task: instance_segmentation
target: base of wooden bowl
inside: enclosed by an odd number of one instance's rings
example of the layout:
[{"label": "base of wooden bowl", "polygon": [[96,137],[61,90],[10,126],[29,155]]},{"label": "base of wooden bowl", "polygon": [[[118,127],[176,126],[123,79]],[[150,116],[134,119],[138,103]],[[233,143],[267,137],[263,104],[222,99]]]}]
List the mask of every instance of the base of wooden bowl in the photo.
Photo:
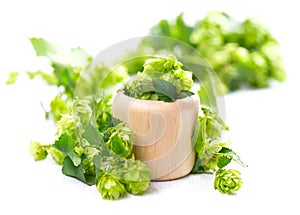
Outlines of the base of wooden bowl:
[{"label": "base of wooden bowl", "polygon": [[148,166],[152,174],[152,180],[158,181],[171,180],[182,177],[190,173],[194,165],[195,159],[195,153],[193,147],[192,138],[196,123],[200,104],[199,97],[196,95],[177,100],[174,102],[170,102],[143,100],[135,99],[127,96],[118,91],[114,96],[112,104],[112,108],[113,116],[125,122],[135,133],[135,138],[134,153],[136,158],[140,160]]},{"label": "base of wooden bowl", "polygon": [[165,175],[158,178],[153,178],[152,181],[165,181],[172,180],[176,179],[181,178],[188,175],[191,171],[194,165],[195,161],[195,153],[193,150],[190,155],[183,161],[181,165],[180,165],[171,172]]}]

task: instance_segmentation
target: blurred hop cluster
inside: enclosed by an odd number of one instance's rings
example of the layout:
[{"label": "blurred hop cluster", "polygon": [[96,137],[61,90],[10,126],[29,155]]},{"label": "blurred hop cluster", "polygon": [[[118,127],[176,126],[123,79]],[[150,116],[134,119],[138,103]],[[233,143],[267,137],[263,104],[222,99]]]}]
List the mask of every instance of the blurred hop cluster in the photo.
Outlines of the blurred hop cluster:
[{"label": "blurred hop cluster", "polygon": [[[218,12],[214,11],[208,13],[203,19],[199,20],[193,25],[187,25],[184,21],[183,14],[178,15],[174,23],[163,19],[155,26],[151,30],[151,34],[171,37],[187,43],[199,51],[209,62],[221,81],[225,92],[237,90],[241,88],[249,86],[255,88],[267,87],[273,79],[283,83],[286,75],[283,62],[280,53],[279,44],[269,31],[253,18],[248,18],[241,21],[234,18],[223,12]],[[168,47],[172,50],[173,47]]]}]

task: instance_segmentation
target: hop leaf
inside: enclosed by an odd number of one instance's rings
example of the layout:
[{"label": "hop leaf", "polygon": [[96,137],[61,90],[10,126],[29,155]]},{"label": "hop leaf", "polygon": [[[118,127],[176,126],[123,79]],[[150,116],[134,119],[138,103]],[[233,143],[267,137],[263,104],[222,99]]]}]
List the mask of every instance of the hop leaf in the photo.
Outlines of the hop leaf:
[{"label": "hop leaf", "polygon": [[104,199],[115,200],[116,200],[122,197],[126,194],[126,191],[124,186],[118,178],[112,175],[106,173],[102,175],[98,181],[96,186],[98,190]]},{"label": "hop leaf", "polygon": [[224,170],[225,169],[220,169],[216,172],[214,184],[214,188],[218,190],[223,194],[230,194],[235,192],[239,190],[240,189],[243,182],[240,176],[240,172],[236,170],[232,169]]},{"label": "hop leaf", "polygon": [[7,85],[12,84],[14,84],[16,81],[19,75],[19,72],[17,72],[13,71],[15,72],[10,72],[8,75],[8,77],[6,81],[6,83]]}]

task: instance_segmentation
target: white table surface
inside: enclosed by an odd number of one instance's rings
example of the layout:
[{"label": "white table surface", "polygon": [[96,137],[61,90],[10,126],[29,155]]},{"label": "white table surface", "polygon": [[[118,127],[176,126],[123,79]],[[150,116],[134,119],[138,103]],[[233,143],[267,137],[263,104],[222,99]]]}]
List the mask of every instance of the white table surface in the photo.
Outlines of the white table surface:
[{"label": "white table surface", "polygon": [[[9,3],[0,3],[0,135],[1,152],[0,159],[1,168],[0,183],[0,214],[117,214],[159,214],[163,212],[180,214],[190,212],[196,214],[270,214],[275,212],[287,214],[299,214],[298,202],[299,186],[299,124],[300,120],[299,89],[299,33],[296,29],[296,22],[300,17],[295,5],[288,1],[269,2],[251,1],[209,1],[177,1],[153,1],[146,3],[132,1],[101,3],[94,1],[83,1],[86,3],[51,1],[9,1]],[[126,198],[118,201],[104,201],[94,186],[87,186],[76,180],[62,175],[60,168],[50,158],[40,162],[34,162],[28,151],[30,140],[50,141],[56,129],[51,122],[45,121],[40,102],[47,102],[56,91],[37,81],[31,82],[25,79],[25,71],[36,68],[43,63],[36,59],[28,41],[27,37],[43,37],[61,44],[65,48],[80,46],[87,49],[92,54],[96,54],[108,46],[125,39],[146,34],[149,28],[162,18],[171,19],[183,11],[187,20],[191,22],[197,17],[213,9],[224,10],[240,18],[247,14],[257,16],[271,31],[280,42],[288,76],[287,81],[283,84],[273,84],[271,88],[259,90],[245,90],[225,95],[226,111],[226,122],[231,129],[228,136],[232,142],[232,146],[249,166],[248,168],[231,165],[241,171],[244,182],[242,189],[234,196],[222,195],[213,189],[213,175],[190,175],[182,179],[168,182],[153,182],[145,195],[139,196],[130,195]],[[7,86],[4,84],[7,72],[12,70],[24,71],[16,85]]]}]

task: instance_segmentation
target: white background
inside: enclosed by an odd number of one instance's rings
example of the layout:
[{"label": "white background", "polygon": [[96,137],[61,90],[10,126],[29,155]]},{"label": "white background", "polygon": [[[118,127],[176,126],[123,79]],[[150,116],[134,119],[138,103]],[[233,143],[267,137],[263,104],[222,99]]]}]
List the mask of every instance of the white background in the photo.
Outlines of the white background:
[{"label": "white background", "polygon": [[[169,213],[222,214],[235,214],[272,213],[299,214],[297,196],[300,192],[298,183],[299,155],[299,92],[299,24],[300,16],[296,1],[235,1],[231,0],[215,1],[190,0],[180,1],[89,1],[33,1],[20,1],[13,0],[0,2],[0,166],[0,214],[64,214],[102,214],[106,213],[141,214]],[[150,27],[162,19],[172,19],[180,13],[184,11],[184,18],[191,24],[200,19],[210,10],[222,10],[239,19],[249,16],[254,16],[271,31],[281,44],[281,50],[288,75],[287,81],[283,84],[274,84],[270,89],[241,91],[225,95],[226,109],[226,121],[231,129],[229,136],[232,141],[232,146],[249,166],[248,168],[237,167],[242,173],[244,185],[237,195],[232,196],[222,195],[213,189],[213,175],[191,175],[182,179],[169,182],[153,183],[147,193],[142,196],[131,196],[119,201],[103,201],[94,186],[89,187],[73,179],[62,175],[59,167],[50,159],[40,162],[34,162],[28,152],[30,140],[51,141],[55,130],[51,123],[45,121],[40,103],[49,101],[55,92],[38,81],[30,82],[26,80],[25,71],[41,68],[45,61],[34,57],[34,52],[27,38],[40,37],[54,41],[67,50],[72,47],[80,46],[93,55],[115,43],[133,37],[146,35]],[[16,85],[5,86],[7,71],[20,70],[22,73]]]}]

